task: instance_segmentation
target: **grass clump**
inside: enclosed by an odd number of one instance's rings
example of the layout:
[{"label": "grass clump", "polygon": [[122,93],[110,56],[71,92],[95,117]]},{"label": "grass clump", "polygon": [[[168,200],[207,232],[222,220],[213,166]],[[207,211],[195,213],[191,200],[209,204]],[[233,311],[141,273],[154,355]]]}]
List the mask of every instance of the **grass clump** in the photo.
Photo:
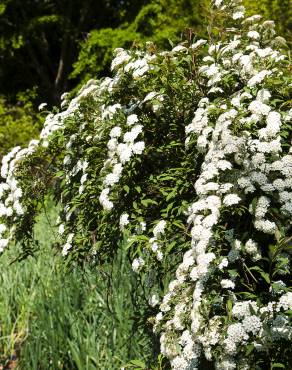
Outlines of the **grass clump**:
[{"label": "grass clump", "polygon": [[[3,367],[15,365],[21,370],[36,369],[117,369],[136,357],[148,361],[151,357],[150,336],[141,329],[137,321],[142,313],[135,311],[135,297],[139,288],[132,278],[132,273],[124,253],[120,253],[111,267],[104,266],[101,272],[97,266],[76,267],[68,272],[62,261],[62,257],[54,252],[55,235],[48,218],[43,213],[39,218],[35,230],[36,238],[39,244],[38,252],[34,256],[18,263],[11,263],[16,250],[3,256],[0,277],[1,288],[0,293],[0,363]],[[51,207],[49,218],[55,219],[55,210]]]}]

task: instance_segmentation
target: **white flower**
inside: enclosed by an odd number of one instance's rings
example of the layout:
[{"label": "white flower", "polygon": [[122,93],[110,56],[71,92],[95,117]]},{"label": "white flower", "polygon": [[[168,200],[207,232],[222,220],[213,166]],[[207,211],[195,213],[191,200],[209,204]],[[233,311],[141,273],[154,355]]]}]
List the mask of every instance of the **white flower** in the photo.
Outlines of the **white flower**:
[{"label": "white flower", "polygon": [[127,125],[130,126],[131,126],[137,123],[138,122],[138,118],[136,114],[132,114],[128,116],[127,119]]},{"label": "white flower", "polygon": [[226,196],[225,196],[223,200],[223,204],[227,205],[225,206],[230,206],[236,204],[238,204],[241,200],[241,198],[236,194],[230,194]]},{"label": "white flower", "polygon": [[142,125],[135,125],[131,130],[131,131],[125,133],[124,138],[124,142],[132,144],[137,137],[142,131],[143,128]]},{"label": "white flower", "polygon": [[65,230],[65,228],[64,224],[60,224],[58,230],[59,235],[63,235]]},{"label": "white flower", "polygon": [[65,100],[69,94],[68,92],[64,92],[63,94],[62,92],[61,98],[60,96],[61,101]]},{"label": "white flower", "polygon": [[269,113],[267,117],[267,126],[259,131],[259,137],[264,139],[268,139],[272,138],[276,136],[280,130],[281,122],[281,115],[277,112],[273,111]]},{"label": "white flower", "polygon": [[227,258],[223,258],[219,265],[218,266],[219,269],[222,270],[226,267],[227,267],[229,263],[228,264],[228,260]]},{"label": "white flower", "polygon": [[184,357],[178,356],[171,361],[171,368],[174,370],[182,370],[187,369],[189,364],[187,360]]},{"label": "white flower", "polygon": [[141,233],[146,230],[146,223],[143,221],[142,221],[138,224],[140,225],[137,225],[135,229],[138,234]]},{"label": "white flower", "polygon": [[263,220],[259,219],[261,220],[256,220],[254,223],[255,228],[258,230],[263,232],[267,234],[274,234],[277,228],[276,224],[275,223],[268,220]]},{"label": "white flower", "polygon": [[38,110],[40,111],[44,109],[47,105],[47,103],[42,103],[38,106]]},{"label": "white flower", "polygon": [[155,226],[153,230],[153,234],[155,237],[159,237],[160,235],[164,234],[164,232],[166,225],[166,221],[162,220],[161,221],[160,220],[156,226]]},{"label": "white flower", "polygon": [[133,78],[136,79],[137,79],[143,76],[149,69],[148,61],[144,58],[145,59],[138,59],[137,61],[133,62],[132,67],[131,69],[134,70],[133,73]]},{"label": "white flower", "polygon": [[107,144],[107,146],[109,150],[114,152],[117,148],[118,142],[116,138],[113,138],[109,140]]},{"label": "white flower", "polygon": [[252,102],[251,102],[248,108],[251,112],[257,115],[268,115],[271,109],[272,108],[260,101],[256,100]]},{"label": "white flower", "polygon": [[256,99],[258,101],[262,101],[260,102],[264,103],[268,102],[271,97],[271,93],[267,90],[266,89],[262,89],[258,91]]},{"label": "white flower", "polygon": [[87,178],[87,174],[83,174],[80,180],[80,183],[83,184],[86,182]]},{"label": "white flower", "polygon": [[260,38],[260,34],[256,31],[249,31],[247,34],[248,37],[252,39],[255,39],[256,40]]},{"label": "white flower", "polygon": [[260,15],[256,15],[258,14],[251,16],[247,18],[246,18],[244,22],[247,23],[251,23],[249,24],[255,23],[261,20],[262,16]]},{"label": "white flower", "polygon": [[266,76],[269,76],[272,72],[267,70],[263,70],[257,74],[250,79],[247,83],[247,86],[252,87],[260,83],[264,80]]},{"label": "white flower", "polygon": [[194,50],[198,48],[202,45],[206,44],[207,42],[207,40],[201,39],[199,41],[198,39],[195,43],[190,46],[190,48]]},{"label": "white flower", "polygon": [[84,185],[80,185],[79,190],[78,189],[79,194],[82,194],[85,188],[85,186]]},{"label": "white flower", "polygon": [[112,119],[115,113],[120,109],[121,109],[121,105],[119,104],[113,104],[115,105],[106,106],[108,107],[103,107],[102,118],[103,119]]},{"label": "white flower", "polygon": [[259,331],[262,327],[262,323],[260,319],[257,316],[253,315],[251,316],[246,316],[242,322],[242,324],[246,332],[250,332],[255,335],[258,334]]},{"label": "white flower", "polygon": [[7,207],[6,210],[6,215],[7,217],[11,217],[13,215],[13,211],[12,207]]},{"label": "white flower", "polygon": [[141,141],[134,143],[132,147],[132,149],[133,153],[138,155],[142,154],[145,148],[145,143],[144,141]]},{"label": "white flower", "polygon": [[240,11],[236,12],[235,12],[232,17],[235,21],[236,20],[239,19],[244,18],[244,12]]},{"label": "white flower", "polygon": [[157,322],[158,322],[162,320],[163,318],[163,316],[162,312],[160,312],[156,315],[155,320]]},{"label": "white flower", "polygon": [[111,66],[111,70],[113,70],[120,66],[121,65],[129,61],[131,57],[130,56],[128,53],[128,52],[121,48],[116,48],[114,52],[115,52],[116,56],[113,60]]},{"label": "white flower", "polygon": [[117,183],[119,182],[119,175],[113,173],[109,173],[111,174],[106,175],[104,182],[104,184],[108,186],[112,186]]},{"label": "white flower", "polygon": [[74,233],[69,233],[67,237],[67,243],[72,243],[74,237]]},{"label": "white flower", "polygon": [[157,242],[153,242],[152,244],[151,242],[151,249],[153,252],[157,252],[159,250],[159,246]]},{"label": "white flower", "polygon": [[24,211],[22,205],[18,202],[20,201],[15,201],[13,204],[13,209],[15,210],[16,214],[20,216],[24,214]]},{"label": "white flower", "polygon": [[153,294],[150,299],[149,302],[150,306],[154,307],[159,304],[159,298],[157,294]]},{"label": "white flower", "polygon": [[236,369],[237,365],[235,361],[234,361],[232,357],[225,357],[220,363],[219,360],[217,365],[218,366],[216,366],[218,370],[232,370]]},{"label": "white flower", "polygon": [[100,195],[99,200],[102,206],[105,210],[111,210],[113,208],[113,204],[109,199],[108,197],[110,189],[108,188],[104,188],[106,189],[103,189]]},{"label": "white flower", "polygon": [[121,163],[124,164],[129,161],[132,155],[132,147],[126,144],[122,143],[120,143],[117,148],[117,152],[119,156]]},{"label": "white flower", "polygon": [[120,224],[120,229],[123,230],[124,230],[125,226],[129,224],[129,215],[127,213],[123,213],[120,217],[119,226]]},{"label": "white flower", "polygon": [[161,261],[163,258],[163,253],[159,250],[158,249],[156,256],[158,261]]},{"label": "white flower", "polygon": [[242,324],[238,323],[236,323],[230,325],[227,330],[228,339],[233,341],[235,343],[244,343],[248,338],[248,336]]},{"label": "white flower", "polygon": [[178,45],[172,49],[172,52],[175,53],[180,52],[187,51],[187,48],[185,46],[181,45]]},{"label": "white flower", "polygon": [[235,287],[234,281],[233,283],[232,281],[227,279],[223,279],[221,282],[221,284],[222,288],[227,289],[234,289]]},{"label": "white flower", "polygon": [[132,263],[132,268],[134,272],[138,272],[139,269],[144,266],[145,262],[141,257],[137,257],[139,258],[135,258]]},{"label": "white flower", "polygon": [[250,300],[246,301],[238,302],[236,302],[233,307],[232,310],[232,315],[237,318],[240,319],[244,318],[244,317],[252,315],[251,314],[251,309],[256,312],[258,311],[257,303]]},{"label": "white flower", "polygon": [[292,309],[292,292],[287,292],[287,293],[281,296],[277,305],[277,306],[279,309],[283,308],[284,310],[284,311]]},{"label": "white flower", "polygon": [[63,163],[65,166],[70,164],[71,163],[71,159],[70,155],[66,155],[64,158]]},{"label": "white flower", "polygon": [[4,234],[2,233],[5,232],[7,228],[5,224],[0,224],[0,234]]},{"label": "white flower", "polygon": [[3,251],[6,246],[7,248],[8,242],[9,244],[9,239],[0,239],[0,252],[1,252]]},{"label": "white flower", "polygon": [[117,138],[121,136],[121,127],[117,126],[115,126],[110,132],[110,136],[113,140],[113,138]]},{"label": "white flower", "polygon": [[120,176],[123,170],[123,168],[122,164],[118,163],[116,163],[113,168],[112,173],[118,176]]},{"label": "white flower", "polygon": [[268,210],[270,203],[270,202],[269,198],[265,196],[261,196],[258,200],[258,202],[256,206],[255,214],[256,218],[263,218],[266,214]]},{"label": "white flower", "polygon": [[71,248],[72,248],[72,245],[70,243],[66,243],[63,247],[62,252],[62,256],[66,256]]},{"label": "white flower", "polygon": [[144,102],[146,102],[152,100],[158,96],[159,94],[156,92],[151,92],[147,94],[143,101]]},{"label": "white flower", "polygon": [[245,247],[245,251],[250,254],[254,254],[258,253],[258,246],[256,242],[255,242],[251,239],[250,239],[246,242]]}]

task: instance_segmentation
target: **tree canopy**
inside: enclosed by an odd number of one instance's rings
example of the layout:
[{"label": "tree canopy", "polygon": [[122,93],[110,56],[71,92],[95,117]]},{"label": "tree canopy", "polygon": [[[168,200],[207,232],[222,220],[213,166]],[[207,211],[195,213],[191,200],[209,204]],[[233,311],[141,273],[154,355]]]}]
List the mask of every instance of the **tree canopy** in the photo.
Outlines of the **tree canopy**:
[{"label": "tree canopy", "polygon": [[9,94],[37,86],[42,97],[46,96],[47,100],[52,103],[57,103],[61,93],[71,87],[68,83],[68,76],[72,68],[72,64],[78,53],[77,47],[78,41],[87,39],[90,29],[102,29],[110,26],[117,27],[122,23],[132,20],[135,15],[143,4],[143,1],[93,0],[28,0],[24,2],[20,0],[5,0],[1,2],[0,15],[0,54],[1,58],[0,75],[1,93]]}]

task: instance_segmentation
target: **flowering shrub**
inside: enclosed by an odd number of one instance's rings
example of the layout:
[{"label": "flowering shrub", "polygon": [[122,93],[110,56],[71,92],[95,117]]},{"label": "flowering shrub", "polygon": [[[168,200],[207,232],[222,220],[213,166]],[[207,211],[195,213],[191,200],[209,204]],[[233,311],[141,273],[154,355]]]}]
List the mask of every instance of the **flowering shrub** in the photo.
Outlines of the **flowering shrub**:
[{"label": "flowering shrub", "polygon": [[1,186],[1,250],[5,249],[12,238],[30,240],[35,215],[45,194],[51,191],[62,205],[58,225],[62,242],[61,252],[68,261],[92,260],[99,264],[113,256],[121,239],[126,240],[133,270],[141,277],[151,307],[149,320],[153,323],[154,332],[160,335],[161,351],[169,360],[173,369],[196,369],[210,361],[218,369],[238,369],[287,367],[291,358],[291,328],[292,291],[289,285],[291,252],[290,233],[292,206],[291,98],[289,94],[291,87],[291,65],[283,48],[285,40],[275,36],[274,25],[272,21],[262,21],[259,15],[246,18],[240,0],[215,0],[211,12],[208,40],[194,40],[190,44],[178,45],[168,52],[156,52],[153,44],[148,43],[145,51],[126,51],[118,48],[112,66],[114,77],[88,83],[74,100],[68,102],[65,95],[62,105],[66,109],[60,113],[48,115],[39,142],[32,142],[27,149],[16,148],[3,159],[1,176],[6,180]]}]

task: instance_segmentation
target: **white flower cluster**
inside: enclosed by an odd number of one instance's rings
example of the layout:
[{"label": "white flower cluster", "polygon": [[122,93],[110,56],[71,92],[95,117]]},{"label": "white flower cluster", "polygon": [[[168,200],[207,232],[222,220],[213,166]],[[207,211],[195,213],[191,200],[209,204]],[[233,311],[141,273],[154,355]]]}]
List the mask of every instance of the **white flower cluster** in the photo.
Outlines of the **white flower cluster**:
[{"label": "white flower cluster", "polygon": [[144,77],[147,72],[151,69],[151,64],[150,62],[156,58],[156,55],[152,55],[147,53],[142,53],[138,51],[131,55],[125,50],[121,48],[115,49],[115,57],[112,62],[111,69],[116,70],[119,75],[123,71],[127,73],[131,73],[134,79],[140,79]]},{"label": "white flower cluster", "polygon": [[[263,195],[258,198],[255,209],[251,203],[249,210],[254,216],[254,228],[266,234],[274,234],[277,229],[276,223],[266,218],[273,202],[280,202],[283,213],[289,214],[291,198],[291,157],[290,153],[282,156],[280,130],[285,113],[276,112],[269,103],[272,93],[263,86],[269,77],[278,75],[277,64],[286,58],[271,47],[262,50],[257,40],[263,37],[265,27],[272,27],[271,24],[258,25],[259,16],[244,19],[244,10],[239,1],[215,1],[215,6],[231,14],[233,20],[240,20],[246,25],[243,34],[237,33],[227,44],[218,43],[209,45],[208,56],[202,60],[206,63],[199,70],[201,77],[207,79],[208,97],[204,97],[199,103],[192,122],[186,128],[186,146],[195,143],[196,149],[204,154],[204,161],[201,167],[201,173],[195,184],[196,193],[199,199],[189,207],[188,225],[191,225],[192,248],[185,255],[176,272],[176,279],[170,284],[168,293],[164,296],[154,328],[163,327],[161,338],[161,352],[171,360],[172,368],[188,370],[199,360],[203,351],[206,358],[212,359],[212,345],[220,346],[222,355],[215,358],[217,369],[236,369],[236,362],[245,360],[239,357],[235,360],[243,346],[262,334],[263,322],[260,311],[255,302],[247,301],[236,303],[233,308],[233,316],[239,320],[226,327],[227,336],[219,341],[220,335],[218,325],[213,327],[215,342],[208,338],[208,319],[203,316],[201,306],[209,301],[206,290],[207,282],[217,270],[223,273],[228,265],[247,255],[254,261],[261,259],[261,252],[257,243],[251,238],[244,243],[231,237],[230,243],[232,247],[227,257],[216,256],[209,248],[214,245],[213,232],[219,222],[221,206],[232,207],[239,205],[246,198],[246,194],[260,190]],[[210,95],[215,93],[220,95],[224,90],[224,77],[234,74],[247,87],[220,104],[216,99],[216,106],[210,101]],[[232,291],[236,289],[236,283],[233,278],[223,279],[219,280],[222,289],[228,292],[233,301],[236,297]],[[183,335],[190,325],[189,338],[193,351],[189,357]],[[287,309],[290,304],[291,296],[285,295],[275,307]],[[240,166],[243,177],[230,176],[235,165]],[[176,304],[178,300],[183,308],[182,320]],[[218,111],[218,106],[222,110],[214,123],[214,112]],[[241,127],[239,135],[232,129],[237,126]],[[253,135],[246,128],[254,126]],[[287,120],[291,120],[291,114],[287,113]],[[218,270],[214,269],[214,263],[218,263]],[[163,322],[165,313],[167,313],[167,321]],[[190,141],[193,136],[197,141]],[[223,182],[224,177],[230,181]],[[177,343],[181,349],[177,350]]]},{"label": "white flower cluster", "polygon": [[163,253],[160,248],[161,244],[160,240],[162,235],[165,233],[166,221],[164,220],[160,220],[156,225],[153,230],[153,237],[149,239],[150,246],[152,251],[156,256],[157,260],[160,261],[163,259]]},{"label": "white flower cluster", "polygon": [[251,239],[248,239],[244,246],[244,251],[251,256],[252,260],[255,261],[259,260],[261,257],[261,253],[257,243]]},{"label": "white flower cluster", "polygon": [[127,213],[123,213],[120,217],[119,226],[120,224],[120,229],[123,231],[127,225],[128,225],[130,221],[129,220],[129,215]]},{"label": "white flower cluster", "polygon": [[70,233],[67,237],[67,241],[66,242],[62,248],[62,256],[66,256],[69,252],[72,247],[72,242],[74,237],[74,233]]},{"label": "white flower cluster", "polygon": [[[17,178],[17,167],[21,160],[35,152],[40,146],[47,147],[50,143],[52,133],[63,127],[66,119],[78,111],[80,105],[80,101],[85,97],[91,94],[97,93],[99,88],[97,81],[90,80],[79,92],[76,98],[72,99],[66,110],[57,114],[50,113],[46,118],[43,129],[40,134],[40,140],[33,140],[29,143],[28,147],[23,149],[16,147],[2,159],[1,177],[6,181],[0,184],[0,218],[3,218],[6,229],[2,228],[0,246],[1,252],[8,244],[9,240],[13,237],[15,229],[13,225],[17,223],[17,218],[21,217],[24,213],[25,209],[21,201],[23,191],[19,186]],[[71,177],[76,175],[81,169],[83,172],[81,179],[81,184],[79,192],[82,193],[87,176],[85,172],[89,164],[85,161],[79,161],[72,170],[68,172],[66,167],[71,163],[72,159],[69,154],[64,159],[64,167],[66,175],[66,179],[67,183],[71,181]],[[73,134],[65,147],[69,150],[72,144],[76,138],[76,134]],[[63,255],[67,255],[69,248],[67,243],[63,250]],[[66,208],[67,213],[66,220],[70,219],[70,210]],[[64,233],[65,226],[60,225],[60,234]],[[43,103],[39,108],[41,110],[47,105]],[[67,94],[63,94],[62,99],[66,99]],[[7,234],[5,238],[3,234]]]},{"label": "white flower cluster", "polygon": [[143,258],[141,257],[137,257],[139,258],[135,258],[132,263],[132,268],[134,272],[138,272],[145,264],[145,262]]},{"label": "white flower cluster", "polygon": [[77,112],[80,105],[80,101],[85,97],[98,91],[99,86],[96,80],[90,80],[79,92],[77,96],[74,99],[73,98],[65,111],[55,114],[51,113],[47,115],[43,128],[41,132],[40,137],[42,141],[42,145],[46,148],[49,144],[50,135],[54,132],[62,128],[66,119],[71,116],[76,112]]},{"label": "white flower cluster", "polygon": [[[232,309],[232,317],[238,320],[238,322],[229,326],[227,332],[227,336],[223,343],[226,345],[226,351],[229,356],[234,356],[239,349],[238,345],[246,343],[249,338],[255,341],[253,343],[257,351],[262,350],[265,344],[268,345],[271,341],[275,341],[283,339],[291,340],[292,334],[292,329],[285,314],[280,314],[281,310],[286,311],[292,308],[292,292],[287,293],[282,295],[278,302],[272,301],[266,306],[259,307],[256,301],[250,301],[235,302],[235,303]],[[230,337],[230,329],[232,334]]]},{"label": "white flower cluster", "polygon": [[[1,176],[5,181],[5,182],[0,183],[0,218],[2,218],[4,222],[0,228],[0,252],[3,252],[4,248],[8,246],[9,241],[12,239],[14,231],[14,227],[7,226],[14,223],[20,217],[24,214],[24,209],[21,200],[23,193],[16,176],[15,172],[16,172],[18,163],[25,157],[35,152],[39,142],[38,140],[32,140],[29,144],[27,148],[21,149],[19,146],[14,148],[2,159]],[[3,235],[6,234],[6,237]]]},{"label": "white flower cluster", "polygon": [[89,165],[89,162],[87,160],[83,160],[81,165],[82,169],[82,175],[80,181],[79,194],[82,194],[84,190],[86,181],[87,181],[88,177],[87,169]]},{"label": "white flower cluster", "polygon": [[[104,187],[100,195],[99,199],[102,206],[105,210],[111,210],[113,207],[113,203],[109,200],[110,189],[119,182],[125,164],[128,163],[133,155],[141,155],[145,149],[145,145],[144,141],[136,141],[137,137],[143,132],[143,126],[137,122],[139,122],[138,118],[136,114],[127,115],[126,124],[128,130],[122,135],[122,128],[118,126],[113,127],[110,132],[110,138],[107,144],[108,150],[108,157],[103,166],[103,170],[112,170],[108,172],[104,179]],[[120,105],[117,109],[121,109]]]}]

